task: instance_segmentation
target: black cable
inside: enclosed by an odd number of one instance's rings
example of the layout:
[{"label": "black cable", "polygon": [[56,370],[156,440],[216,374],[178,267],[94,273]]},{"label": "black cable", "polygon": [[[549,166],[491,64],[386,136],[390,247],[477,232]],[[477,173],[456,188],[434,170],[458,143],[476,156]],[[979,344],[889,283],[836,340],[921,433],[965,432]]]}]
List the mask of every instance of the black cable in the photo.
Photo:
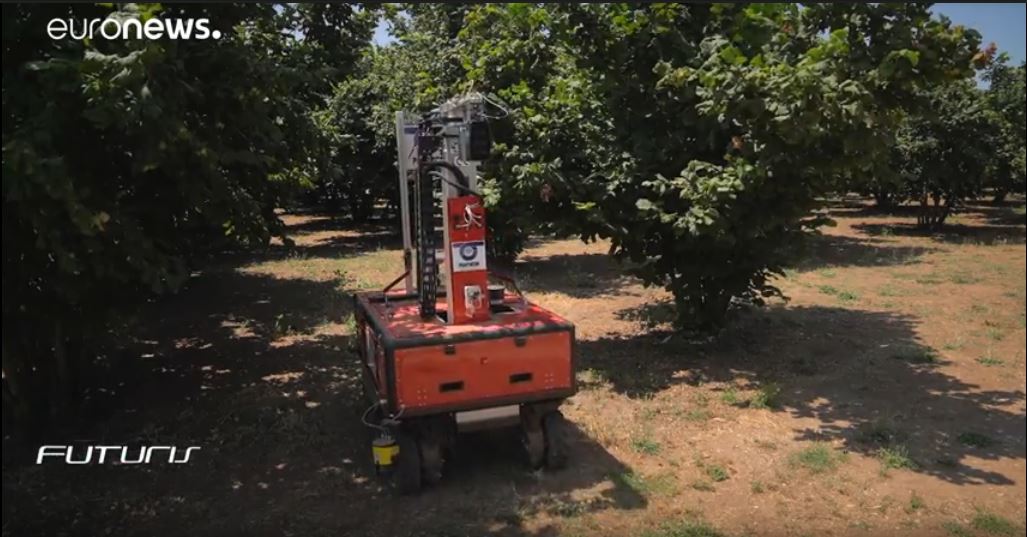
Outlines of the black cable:
[{"label": "black cable", "polygon": [[475,191],[465,187],[448,179],[439,172],[436,172],[429,175],[436,177],[441,181],[465,193],[473,194],[480,197],[479,193]]},{"label": "black cable", "polygon": [[465,174],[460,169],[460,168],[446,161],[430,161],[423,164],[423,168],[427,171],[433,168],[441,168],[451,172],[457,179],[461,183],[458,185],[454,184],[450,181],[441,178],[449,184],[461,190],[466,193],[477,195],[479,194],[469,187],[469,181]]},{"label": "black cable", "polygon": [[455,165],[445,161],[430,161],[425,163],[424,167],[428,169],[435,168],[443,168],[453,173],[464,188],[469,188],[469,180],[459,167],[455,166]]}]

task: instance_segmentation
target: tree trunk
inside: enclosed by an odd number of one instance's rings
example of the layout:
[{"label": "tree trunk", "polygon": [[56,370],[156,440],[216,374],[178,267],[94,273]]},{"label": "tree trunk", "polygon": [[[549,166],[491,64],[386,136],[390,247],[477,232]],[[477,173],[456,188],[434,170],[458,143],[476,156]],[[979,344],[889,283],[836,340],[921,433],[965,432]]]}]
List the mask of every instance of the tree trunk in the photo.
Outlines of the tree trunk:
[{"label": "tree trunk", "polygon": [[[45,377],[46,370],[42,362],[49,356],[18,345],[11,346],[5,336],[3,350],[3,401],[5,417],[9,417],[15,426],[32,438],[38,436],[44,429],[49,417],[45,384],[39,381]],[[38,363],[38,367],[33,367],[33,362]]]},{"label": "tree trunk", "polygon": [[873,192],[876,207],[883,210],[891,210],[894,206],[894,196],[889,192],[883,189],[878,189]]},{"label": "tree trunk", "polygon": [[3,408],[5,419],[9,417],[16,424],[23,425],[32,422],[31,387],[31,372],[24,360],[25,353],[18,353],[11,345],[12,338],[4,337],[2,341],[3,379]]},{"label": "tree trunk", "polygon": [[64,323],[59,321],[56,326],[54,332],[53,356],[54,364],[50,380],[50,397],[49,408],[51,420],[59,420],[69,415],[75,398],[78,360],[77,351],[79,347],[72,338],[68,336]]},{"label": "tree trunk", "polygon": [[37,436],[53,423],[67,418],[72,413],[78,392],[79,362],[81,346],[74,334],[70,339],[63,321],[54,321],[51,325],[38,328],[44,333],[22,331],[17,338],[3,338],[3,406],[5,417],[9,417],[13,423],[31,437]]},{"label": "tree trunk", "polygon": [[951,211],[951,203],[943,198],[940,194],[933,194],[929,196],[925,194],[921,196],[920,205],[920,213],[918,216],[918,225],[923,228],[933,230],[940,230]]},{"label": "tree trunk", "polygon": [[920,207],[917,217],[917,226],[925,228],[930,226],[930,207],[928,201],[928,197],[925,189],[921,194],[919,201]]}]

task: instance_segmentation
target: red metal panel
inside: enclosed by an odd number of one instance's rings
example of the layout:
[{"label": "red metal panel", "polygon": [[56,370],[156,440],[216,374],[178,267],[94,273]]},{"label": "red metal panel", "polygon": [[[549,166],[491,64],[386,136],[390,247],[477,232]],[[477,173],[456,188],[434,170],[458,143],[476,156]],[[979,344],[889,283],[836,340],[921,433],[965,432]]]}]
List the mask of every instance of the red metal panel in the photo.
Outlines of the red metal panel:
[{"label": "red metal panel", "polygon": [[451,405],[495,398],[522,395],[549,390],[570,388],[573,384],[571,332],[552,332],[526,336],[463,342],[451,346],[452,352],[447,354],[445,345],[406,348],[396,350],[396,379],[397,404],[401,407],[416,408]]},{"label": "red metal panel", "polygon": [[[450,243],[447,247],[447,270],[449,274],[452,297],[453,311],[449,313],[451,324],[463,324],[487,320],[490,316],[488,295],[487,291],[488,281],[485,252],[485,212],[480,198],[472,195],[448,198],[449,230]],[[471,289],[474,297],[469,297],[464,289]]]}]

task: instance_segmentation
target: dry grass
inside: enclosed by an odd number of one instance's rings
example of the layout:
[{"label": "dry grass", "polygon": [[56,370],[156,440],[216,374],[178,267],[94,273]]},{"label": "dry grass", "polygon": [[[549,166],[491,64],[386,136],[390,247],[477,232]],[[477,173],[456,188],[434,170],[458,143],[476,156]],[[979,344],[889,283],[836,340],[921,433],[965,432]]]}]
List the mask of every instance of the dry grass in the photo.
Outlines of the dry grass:
[{"label": "dry grass", "polygon": [[[533,472],[519,464],[516,438],[497,433],[463,438],[442,485],[414,498],[392,498],[373,476],[363,429],[355,369],[346,351],[352,329],[347,293],[385,285],[402,271],[395,237],[378,228],[352,230],[326,219],[289,217],[298,245],[210,273],[176,298],[156,305],[134,351],[152,371],[130,380],[123,405],[136,411],[113,413],[92,433],[112,442],[146,437],[162,443],[195,442],[205,447],[201,464],[136,473],[104,468],[71,479],[65,468],[12,463],[5,441],[4,534],[96,534],[111,526],[113,533],[178,534],[185,520],[201,534],[396,535],[429,531],[447,535],[575,535],[908,534],[1019,535],[1025,504],[1024,413],[1025,271],[1024,224],[999,224],[1019,208],[981,206],[960,215],[959,225],[935,236],[918,233],[906,217],[877,214],[851,202],[830,210],[837,222],[777,284],[791,300],[740,311],[722,335],[691,340],[667,332],[666,292],[642,286],[606,257],[607,244],[541,239],[527,250],[514,269],[530,298],[577,324],[580,392],[562,408],[573,427],[571,468],[563,473]],[[151,490],[129,504],[118,494],[124,490]],[[403,516],[380,517],[382,504]]]}]

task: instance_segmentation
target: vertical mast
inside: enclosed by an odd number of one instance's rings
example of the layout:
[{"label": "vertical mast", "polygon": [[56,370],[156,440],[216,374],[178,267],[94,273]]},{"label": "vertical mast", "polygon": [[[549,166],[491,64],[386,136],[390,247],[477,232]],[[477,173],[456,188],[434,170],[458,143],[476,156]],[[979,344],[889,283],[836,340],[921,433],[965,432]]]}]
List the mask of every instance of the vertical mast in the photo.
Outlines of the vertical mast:
[{"label": "vertical mast", "polygon": [[399,175],[399,207],[401,224],[404,264],[406,275],[404,280],[406,293],[415,292],[414,283],[415,268],[414,270],[412,231],[410,215],[410,199],[409,188],[412,170],[416,168],[414,149],[414,142],[417,130],[416,125],[407,125],[404,111],[398,111],[395,115],[396,138],[397,146],[397,164]]}]

